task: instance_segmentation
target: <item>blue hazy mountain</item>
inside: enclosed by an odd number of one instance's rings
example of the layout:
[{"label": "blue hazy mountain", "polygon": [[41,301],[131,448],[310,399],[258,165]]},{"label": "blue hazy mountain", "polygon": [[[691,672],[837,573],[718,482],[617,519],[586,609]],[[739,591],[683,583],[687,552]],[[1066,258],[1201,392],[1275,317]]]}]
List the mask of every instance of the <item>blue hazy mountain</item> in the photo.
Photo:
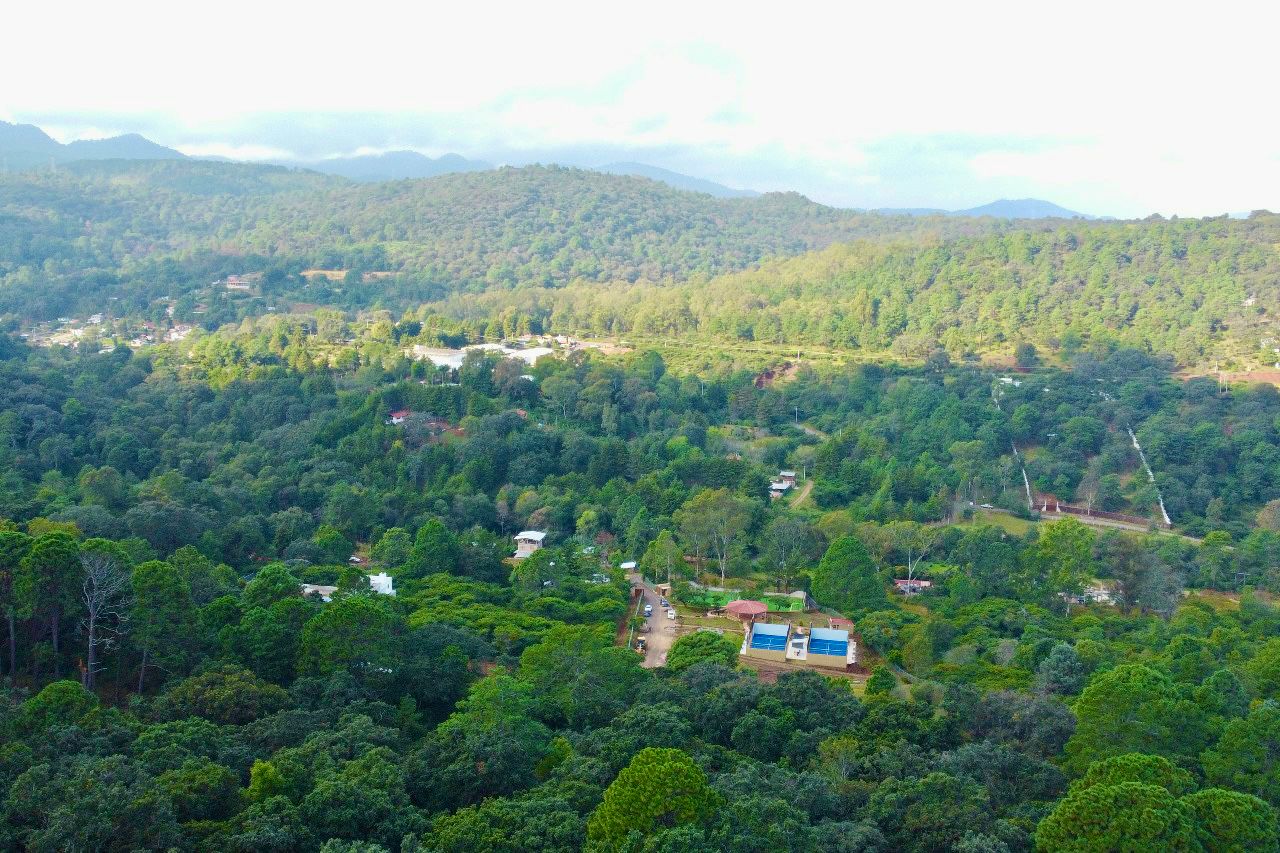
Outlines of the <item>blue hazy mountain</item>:
[{"label": "blue hazy mountain", "polygon": [[334,158],[315,161],[287,161],[284,165],[297,166],[362,182],[371,182],[432,177],[447,174],[488,170],[494,168],[492,163],[468,159],[457,154],[449,153],[437,158],[432,158],[414,151],[403,150],[376,154]]},{"label": "blue hazy mountain", "polygon": [[58,142],[34,125],[0,122],[0,161],[10,169],[24,169],[47,165],[51,162],[64,163],[82,160],[125,159],[179,159],[185,156],[180,152],[152,142],[137,134],[129,134],[103,139],[76,141],[65,145]]},{"label": "blue hazy mountain", "polygon": [[644,177],[681,189],[704,193],[720,198],[748,198],[757,197],[761,194],[752,190],[732,188],[715,182],[636,162],[615,162],[595,167],[595,171],[611,174]]},{"label": "blue hazy mountain", "polygon": [[1026,199],[1002,199],[972,208],[957,210],[948,210],[940,208],[880,208],[872,212],[888,215],[899,215],[922,216],[941,215],[963,217],[979,217],[986,216],[1013,219],[1073,218],[1094,219],[1098,217],[1067,209],[1046,200],[1028,198]]},{"label": "blue hazy mountain", "polygon": [[155,143],[136,133],[102,139],[74,141],[62,146],[64,160],[139,159],[151,160],[164,159],[180,159],[186,156],[177,150]]},{"label": "blue hazy mountain", "polygon": [[978,207],[948,212],[953,216],[988,216],[1013,219],[1072,218],[1092,219],[1092,216],[1067,209],[1046,200],[1028,198],[1015,200],[1001,199]]}]

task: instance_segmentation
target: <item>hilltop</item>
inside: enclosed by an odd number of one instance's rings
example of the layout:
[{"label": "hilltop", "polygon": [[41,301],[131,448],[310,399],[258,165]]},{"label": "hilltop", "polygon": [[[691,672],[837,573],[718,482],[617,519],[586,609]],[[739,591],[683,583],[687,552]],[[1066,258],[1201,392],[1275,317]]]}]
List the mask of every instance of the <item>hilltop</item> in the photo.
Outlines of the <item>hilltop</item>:
[{"label": "hilltop", "polygon": [[1017,200],[1001,199],[984,205],[962,210],[950,211],[948,215],[959,216],[988,216],[1013,219],[1033,219],[1050,218],[1073,219],[1079,218],[1090,219],[1094,217],[1067,209],[1049,201],[1031,198]]},{"label": "hilltop", "polygon": [[117,159],[144,160],[181,159],[185,157],[181,152],[155,143],[135,133],[101,139],[79,140],[66,144],[59,143],[35,125],[0,122],[0,160],[9,169],[26,169],[34,167],[46,167],[51,163],[65,163],[84,160],[98,160]]},{"label": "hilltop", "polygon": [[[793,193],[729,200],[677,189],[647,179],[551,166],[497,169],[386,183],[359,183],[306,170],[196,160],[117,161],[71,163],[54,174],[27,171],[0,178],[0,312],[32,318],[101,310],[102,293],[135,299],[141,309],[161,292],[185,294],[225,274],[274,266],[289,269],[349,267],[396,272],[400,280],[340,301],[352,307],[380,302],[408,306],[453,292],[588,282],[682,281],[749,268],[767,258],[794,255],[843,241],[904,235],[941,236],[983,232],[1003,225],[942,218],[889,217],[832,209]],[[169,262],[166,282],[143,268]],[[42,282],[39,296],[27,284],[35,276]]]},{"label": "hilltop", "polygon": [[932,216],[941,215],[960,217],[991,217],[1022,220],[1028,220],[1052,218],[1063,219],[1095,219],[1096,217],[1070,210],[1052,202],[1040,199],[1028,198],[1019,200],[1002,199],[971,208],[952,210],[937,208],[885,208],[875,211],[888,215]]},{"label": "hilltop", "polygon": [[469,159],[454,153],[445,154],[435,159],[415,151],[402,150],[374,154],[332,158],[308,161],[280,161],[279,165],[303,168],[364,182],[375,182],[424,178],[453,173],[490,170],[494,168],[492,163]]},{"label": "hilltop", "polygon": [[954,355],[1012,351],[1015,342],[1029,340],[1070,352],[1089,342],[1111,342],[1171,354],[1187,366],[1229,357],[1270,366],[1277,341],[1272,319],[1280,314],[1280,259],[1273,247],[1280,239],[1280,215],[1258,213],[1249,219],[1153,220],[1137,223],[1059,222],[1050,230],[1014,230],[936,240],[918,237],[841,244],[793,258],[770,260],[757,268],[684,285],[617,284],[609,287],[576,285],[554,291],[528,290],[446,302],[434,307],[448,317],[479,322],[509,312],[532,317],[550,331],[634,336],[656,340],[700,340],[711,346],[751,342],[923,358],[941,345]]},{"label": "hilltop", "polygon": [[712,181],[641,163],[631,162],[615,162],[596,167],[597,171],[613,174],[643,177],[664,183],[675,188],[704,193],[720,198],[753,198],[762,195],[754,190],[744,189],[737,189]]}]

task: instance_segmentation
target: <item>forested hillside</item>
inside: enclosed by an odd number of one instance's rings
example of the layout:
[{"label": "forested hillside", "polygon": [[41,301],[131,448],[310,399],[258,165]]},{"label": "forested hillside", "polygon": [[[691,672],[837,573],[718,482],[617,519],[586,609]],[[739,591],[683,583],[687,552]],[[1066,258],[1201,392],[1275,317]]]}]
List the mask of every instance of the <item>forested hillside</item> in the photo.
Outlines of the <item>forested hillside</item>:
[{"label": "forested hillside", "polygon": [[[923,358],[939,342],[954,356],[1008,350],[1023,338],[1070,356],[1083,343],[1106,341],[1171,354],[1187,366],[1235,360],[1242,365],[1267,365],[1279,337],[1271,326],[1280,309],[1280,218],[1066,222],[890,216],[833,210],[794,195],[772,194],[752,199],[718,199],[635,178],[553,167],[526,167],[369,185],[280,168],[191,161],[73,163],[55,173],[0,176],[0,310],[14,322],[102,313],[156,317],[173,304],[179,318],[209,327],[293,306],[418,310],[421,305],[482,330],[485,321],[516,312],[527,329],[658,338],[676,336],[720,343],[754,341]],[[213,284],[229,274],[264,273],[260,288],[231,298]],[[299,276],[308,267],[329,271],[331,279]]]},{"label": "forested hillside", "polygon": [[396,272],[378,288],[334,297],[353,308],[381,304],[404,308],[454,292],[584,282],[685,280],[744,268],[770,256],[796,254],[841,240],[905,233],[958,233],[996,227],[950,220],[856,214],[824,207],[793,194],[773,194],[755,199],[717,199],[638,178],[554,167],[532,167],[448,175],[422,180],[367,184],[275,167],[191,161],[73,163],[54,173],[0,175],[0,312],[28,319],[103,311],[110,296],[123,299],[123,307],[145,313],[156,299],[203,295],[213,280],[229,273],[274,271],[274,295],[312,303],[329,301],[309,291],[295,273],[310,267]]},{"label": "forested hillside", "polygon": [[560,290],[530,290],[459,299],[429,308],[455,319],[482,319],[511,308],[551,331],[658,338],[676,336],[721,343],[759,341],[922,357],[940,344],[953,355],[1012,350],[1015,341],[1028,340],[1073,354],[1083,342],[1108,341],[1174,355],[1182,364],[1193,365],[1228,355],[1268,363],[1280,338],[1275,322],[1280,310],[1280,216],[1266,214],[1244,221],[1231,219],[1058,224],[1048,231],[1021,230],[948,240],[861,242],[764,264],[761,268],[682,286],[576,284]]},{"label": "forested hillside", "polygon": [[[1137,836],[1157,850],[1276,849],[1279,615],[1265,590],[1280,594],[1280,394],[1169,379],[1166,364],[1136,351],[1090,351],[1073,368],[1018,379],[932,359],[926,367],[800,373],[769,387],[745,369],[674,377],[652,351],[613,360],[582,353],[528,364],[475,352],[447,385],[385,336],[384,321],[316,333],[303,322],[273,317],[178,344],[97,354],[7,344],[0,354],[1,609],[4,619],[0,713],[0,844],[9,849],[380,851],[760,850],[941,851],[1109,850]],[[763,681],[739,664],[733,625],[680,638],[656,671],[615,638],[630,624],[625,559],[655,579],[674,581],[676,601],[698,602],[701,581],[764,593],[806,588],[825,610],[855,620],[864,670],[851,681],[797,670]],[[1036,490],[1088,489],[1135,512],[1154,512],[1123,430],[1137,428],[1178,524],[1204,539],[1037,519],[1021,500],[1018,442]],[[768,498],[769,476],[785,465],[815,483],[807,501]],[[514,530],[544,529],[546,547],[521,562],[506,561]],[[891,592],[890,579],[910,570],[933,585],[907,602]],[[371,590],[370,572],[389,573],[395,597]],[[1085,590],[1105,582],[1114,603],[1087,604]]]}]

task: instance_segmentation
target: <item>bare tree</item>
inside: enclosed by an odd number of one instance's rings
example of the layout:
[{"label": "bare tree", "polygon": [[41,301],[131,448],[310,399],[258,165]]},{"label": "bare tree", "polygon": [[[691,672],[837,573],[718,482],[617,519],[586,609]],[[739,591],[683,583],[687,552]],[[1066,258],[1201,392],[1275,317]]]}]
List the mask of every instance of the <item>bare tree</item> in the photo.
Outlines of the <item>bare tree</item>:
[{"label": "bare tree", "polygon": [[81,599],[85,614],[81,624],[87,635],[87,656],[82,678],[85,688],[92,691],[99,671],[99,649],[110,650],[122,633],[131,604],[129,576],[121,570],[115,558],[109,554],[89,552],[81,555],[80,559],[84,572]]},{"label": "bare tree", "polygon": [[884,525],[868,523],[859,526],[858,535],[875,557],[879,566],[884,569],[895,555],[905,559],[907,585],[906,594],[912,595],[917,569],[939,541],[941,529],[911,521],[895,521]]},{"label": "bare tree", "polygon": [[1078,493],[1085,503],[1087,513],[1091,516],[1099,494],[1101,483],[1101,467],[1098,459],[1094,459],[1089,465],[1079,485]]},{"label": "bare tree", "polygon": [[717,562],[721,583],[725,581],[729,559],[734,553],[737,539],[743,536],[751,520],[750,507],[743,499],[725,489],[702,491],[684,503],[674,517],[684,540],[694,546],[700,562],[703,551],[707,549]]}]

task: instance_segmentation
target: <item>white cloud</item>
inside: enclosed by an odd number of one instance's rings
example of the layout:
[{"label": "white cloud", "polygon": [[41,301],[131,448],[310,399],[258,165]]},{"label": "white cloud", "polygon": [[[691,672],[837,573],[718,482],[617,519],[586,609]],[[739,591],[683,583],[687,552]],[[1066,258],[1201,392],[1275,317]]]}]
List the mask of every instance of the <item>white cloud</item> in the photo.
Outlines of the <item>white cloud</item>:
[{"label": "white cloud", "polygon": [[[1189,15],[1166,3],[1085,1],[1070,6],[1019,2],[803,5],[783,8],[721,3],[660,2],[622,8],[582,2],[523,4],[285,4],[224,0],[214,11],[148,0],[121,7],[97,3],[23,4],[5,13],[9,32],[57,33],[57,37],[12,39],[0,57],[0,79],[24,81],[0,90],[0,114],[23,119],[105,116],[118,128],[163,127],[159,141],[186,146],[265,144],[242,135],[266,116],[287,112],[292,131],[326,132],[319,115],[401,116],[401,129],[393,138],[317,144],[319,150],[408,147],[492,157],[579,145],[681,151],[683,163],[700,159],[733,181],[735,164],[772,162],[803,190],[838,201],[858,202],[850,186],[879,182],[880,192],[892,192],[893,176],[876,174],[866,151],[887,139],[919,137],[1043,140],[1042,151],[1030,152],[996,144],[953,177],[974,194],[1017,183],[1029,193],[1062,189],[1092,210],[1103,202],[1122,214],[1174,208],[1183,213],[1213,213],[1232,205],[1280,207],[1280,185],[1273,181],[1280,126],[1272,105],[1274,38],[1280,16],[1275,5],[1225,1]],[[432,125],[433,140],[417,140],[406,129],[414,120]],[[742,168],[737,183],[768,184],[768,174]]]},{"label": "white cloud", "polygon": [[235,160],[257,161],[276,160],[288,160],[293,158],[293,152],[285,149],[255,144],[239,144],[223,142],[209,142],[196,144],[185,144],[177,146],[178,151],[193,157],[220,157]]}]

